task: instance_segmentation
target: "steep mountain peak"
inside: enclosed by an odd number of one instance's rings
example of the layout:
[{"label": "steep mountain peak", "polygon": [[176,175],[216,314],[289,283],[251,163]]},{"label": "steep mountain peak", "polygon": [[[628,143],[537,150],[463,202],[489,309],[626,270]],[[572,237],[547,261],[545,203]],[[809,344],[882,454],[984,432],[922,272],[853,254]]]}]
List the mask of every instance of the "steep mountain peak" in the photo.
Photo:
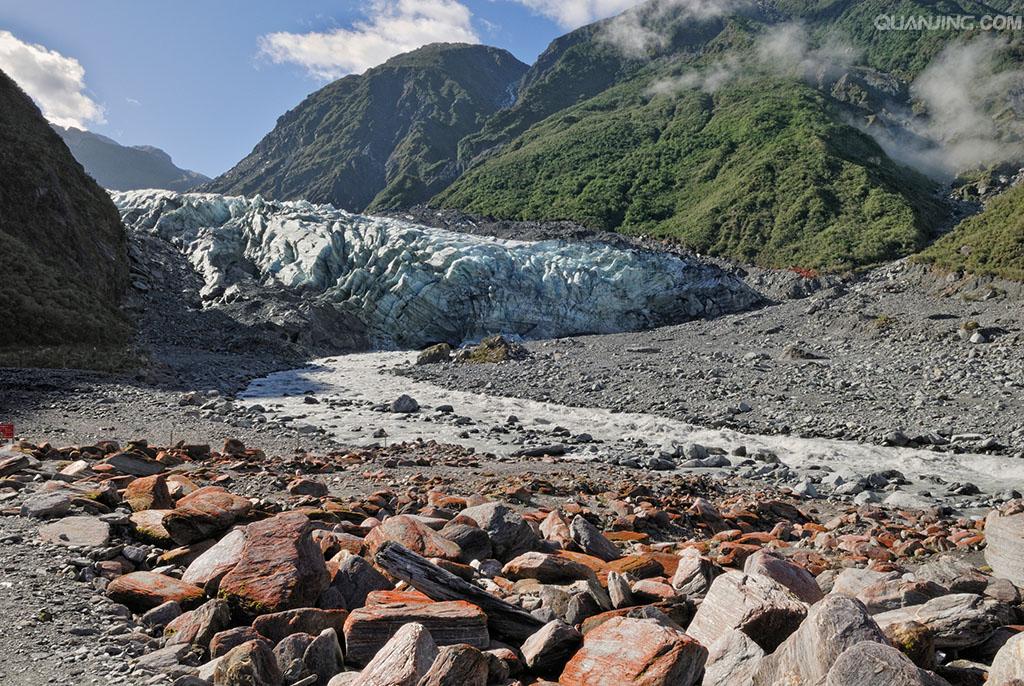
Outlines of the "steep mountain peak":
[{"label": "steep mountain peak", "polygon": [[487,117],[511,102],[517,83],[528,68],[505,50],[479,45],[434,43],[393,58],[361,74],[343,77],[310,95],[294,109],[280,117],[274,129],[238,165],[205,186],[205,190],[228,194],[261,195],[276,199],[301,198],[353,211],[404,206],[426,201],[449,184],[460,172],[455,160],[459,140],[479,128]]}]

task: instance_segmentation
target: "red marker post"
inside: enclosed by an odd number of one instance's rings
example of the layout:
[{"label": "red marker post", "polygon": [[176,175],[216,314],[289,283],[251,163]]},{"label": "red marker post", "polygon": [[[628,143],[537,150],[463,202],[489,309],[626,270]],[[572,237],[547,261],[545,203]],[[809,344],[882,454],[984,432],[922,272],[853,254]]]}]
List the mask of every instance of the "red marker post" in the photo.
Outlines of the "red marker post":
[{"label": "red marker post", "polygon": [[0,423],[0,440],[13,440],[15,435],[15,428],[14,424],[10,423]]}]

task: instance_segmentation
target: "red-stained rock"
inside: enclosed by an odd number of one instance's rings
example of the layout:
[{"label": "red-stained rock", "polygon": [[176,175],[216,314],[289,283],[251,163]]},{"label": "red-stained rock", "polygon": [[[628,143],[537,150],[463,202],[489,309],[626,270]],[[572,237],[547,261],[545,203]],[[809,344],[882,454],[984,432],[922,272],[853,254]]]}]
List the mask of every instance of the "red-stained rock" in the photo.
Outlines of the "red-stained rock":
[{"label": "red-stained rock", "polygon": [[196,586],[168,576],[152,572],[134,572],[117,578],[107,586],[106,593],[114,601],[125,605],[134,611],[141,613],[169,601],[178,602],[182,607],[195,606],[203,597],[203,590]]},{"label": "red-stained rock", "polygon": [[575,547],[569,527],[569,525],[562,514],[559,510],[552,510],[540,524],[540,530],[545,539],[550,542],[554,543],[563,549],[570,549]]},{"label": "red-stained rock", "polygon": [[695,640],[683,632],[654,620],[619,617],[609,620],[586,634],[583,646],[567,664],[558,682],[562,686],[621,686],[628,684],[635,686],[693,686],[701,673],[707,656],[707,650]]},{"label": "red-stained rock", "polygon": [[502,575],[510,580],[529,579],[535,579],[543,583],[561,584],[577,580],[585,580],[593,575],[592,570],[585,565],[557,555],[537,552],[527,552],[514,558],[503,566]]},{"label": "red-stained rock", "polygon": [[130,523],[137,536],[146,541],[160,546],[169,547],[174,545],[174,541],[164,525],[164,519],[173,510],[163,510],[149,509],[131,513],[130,518]]},{"label": "red-stained rock", "polygon": [[199,489],[184,497],[178,502],[177,507],[163,518],[163,525],[175,542],[182,545],[209,538],[227,529],[237,521],[250,513],[252,506],[248,499],[230,493],[221,487],[209,486]]},{"label": "red-stained rock", "polygon": [[748,574],[761,574],[773,579],[787,588],[799,599],[809,604],[813,604],[822,598],[823,594],[814,577],[805,569],[766,550],[762,550],[749,556],[744,563],[744,572]]},{"label": "red-stained rock", "polygon": [[340,636],[343,632],[345,621],[348,615],[346,610],[326,610],[315,608],[299,608],[265,615],[256,618],[252,626],[259,634],[276,643],[291,634],[298,633],[317,635],[326,629],[334,628]]},{"label": "red-stained rock", "polygon": [[305,515],[292,512],[251,524],[246,529],[246,538],[238,563],[220,580],[219,595],[247,614],[256,615],[314,605],[319,596],[329,583],[329,576],[321,552],[310,536],[312,525]]},{"label": "red-stained rock", "polygon": [[162,510],[174,508],[174,504],[168,489],[166,476],[160,474],[152,476],[139,478],[131,482],[125,489],[123,499],[135,512],[153,509]]},{"label": "red-stained rock", "polygon": [[478,607],[465,601],[448,601],[414,604],[389,604],[364,607],[351,612],[345,623],[344,630],[348,661],[357,665],[366,664],[404,624],[417,623],[425,627],[438,645],[448,645],[466,643],[480,649],[486,648],[489,643],[486,614]]},{"label": "red-stained rock", "polygon": [[209,653],[211,660],[225,654],[235,647],[249,641],[258,640],[262,638],[252,627],[246,626],[224,630],[214,635],[211,639],[209,645]]},{"label": "red-stained rock", "polygon": [[747,634],[766,651],[770,652],[796,630],[806,615],[806,608],[788,589],[771,579],[760,575],[748,575],[737,572],[729,572],[716,578],[688,628],[688,633],[702,643],[708,646],[729,629],[738,629]]},{"label": "red-stained rock", "polygon": [[389,518],[370,532],[364,540],[371,557],[384,541],[394,541],[425,557],[435,557],[453,561],[458,561],[462,551],[457,544],[443,537],[415,518],[404,514]]},{"label": "red-stained rock", "polygon": [[227,603],[219,598],[207,602],[196,609],[182,614],[167,624],[164,630],[165,645],[188,644],[196,645],[206,649],[214,635],[228,628],[231,622],[231,613]]},{"label": "red-stained rock", "polygon": [[305,478],[297,478],[288,483],[287,490],[291,495],[300,496],[322,497],[328,495],[329,491],[327,485],[322,482]]}]

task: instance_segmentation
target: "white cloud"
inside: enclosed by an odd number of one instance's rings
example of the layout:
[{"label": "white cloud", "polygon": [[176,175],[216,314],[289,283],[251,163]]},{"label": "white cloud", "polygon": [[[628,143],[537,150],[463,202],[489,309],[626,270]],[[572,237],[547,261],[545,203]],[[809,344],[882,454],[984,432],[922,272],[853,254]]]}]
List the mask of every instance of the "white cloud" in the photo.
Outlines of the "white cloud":
[{"label": "white cloud", "polygon": [[25,43],[7,31],[0,31],[0,69],[7,73],[38,105],[47,119],[53,123],[67,127],[86,128],[87,123],[105,123],[103,107],[85,94],[85,70],[76,59],[65,56],[42,45]]},{"label": "white cloud", "polygon": [[645,0],[516,0],[521,4],[553,20],[563,27],[569,29],[576,28],[583,25],[618,14],[639,4]]},{"label": "white cloud", "polygon": [[355,22],[350,29],[341,28],[323,32],[298,33],[282,32],[267,34],[259,39],[260,52],[276,63],[296,63],[318,78],[333,79],[351,73],[359,73],[396,55],[435,42],[456,42],[479,43],[479,38],[472,26],[470,9],[455,0],[376,0],[370,4],[366,20]]}]

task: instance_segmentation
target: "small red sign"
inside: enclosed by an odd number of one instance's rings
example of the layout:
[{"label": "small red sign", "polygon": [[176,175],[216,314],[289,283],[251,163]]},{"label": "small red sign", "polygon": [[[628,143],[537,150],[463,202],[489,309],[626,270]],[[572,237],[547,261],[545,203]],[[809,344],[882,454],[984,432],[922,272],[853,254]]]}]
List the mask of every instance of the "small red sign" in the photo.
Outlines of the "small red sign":
[{"label": "small red sign", "polygon": [[15,435],[15,429],[14,424],[8,423],[0,423],[0,439],[13,440]]}]

